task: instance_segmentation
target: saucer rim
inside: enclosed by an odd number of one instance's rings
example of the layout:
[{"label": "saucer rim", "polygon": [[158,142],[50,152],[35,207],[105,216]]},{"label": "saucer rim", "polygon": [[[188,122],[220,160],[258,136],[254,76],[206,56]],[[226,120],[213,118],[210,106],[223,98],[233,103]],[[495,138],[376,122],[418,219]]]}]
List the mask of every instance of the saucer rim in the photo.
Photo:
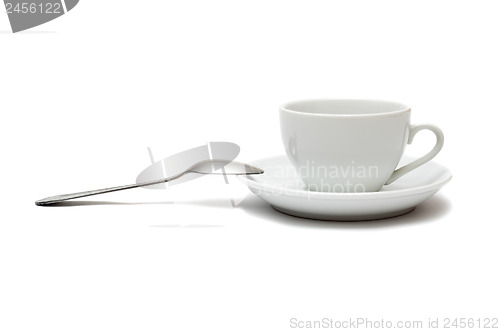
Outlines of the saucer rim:
[{"label": "saucer rim", "polygon": [[[396,189],[389,191],[366,192],[356,193],[317,192],[297,189],[286,189],[281,195],[296,197],[297,196],[322,199],[350,199],[354,198],[359,199],[384,199],[394,197],[405,197],[418,195],[435,190],[438,190],[449,182],[450,182],[453,177],[451,171],[445,166],[435,161],[431,161],[426,164],[434,165],[443,168],[443,172],[434,182],[425,185],[402,189]],[[279,186],[259,182],[247,175],[238,175],[237,178],[243,183],[249,187],[255,187],[269,193],[274,188],[279,188]],[[255,163],[266,160],[279,157],[287,157],[284,155],[277,155],[253,161]],[[404,156],[408,158],[416,158],[408,155]],[[397,183],[397,179],[394,183]]]}]

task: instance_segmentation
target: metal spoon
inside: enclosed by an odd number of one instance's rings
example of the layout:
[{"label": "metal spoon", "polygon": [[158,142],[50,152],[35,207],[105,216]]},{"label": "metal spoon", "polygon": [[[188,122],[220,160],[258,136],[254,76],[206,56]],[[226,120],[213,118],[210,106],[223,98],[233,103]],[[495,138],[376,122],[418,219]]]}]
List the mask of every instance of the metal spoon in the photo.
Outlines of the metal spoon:
[{"label": "metal spoon", "polygon": [[49,197],[36,201],[35,204],[39,206],[48,205],[68,200],[95,195],[111,192],[147,186],[171,181],[179,178],[189,173],[231,175],[241,175],[262,174],[264,171],[256,167],[247,164],[234,161],[224,160],[206,160],[193,165],[183,172],[170,177],[152,181],[128,185],[107,188],[103,189],[80,192]]}]

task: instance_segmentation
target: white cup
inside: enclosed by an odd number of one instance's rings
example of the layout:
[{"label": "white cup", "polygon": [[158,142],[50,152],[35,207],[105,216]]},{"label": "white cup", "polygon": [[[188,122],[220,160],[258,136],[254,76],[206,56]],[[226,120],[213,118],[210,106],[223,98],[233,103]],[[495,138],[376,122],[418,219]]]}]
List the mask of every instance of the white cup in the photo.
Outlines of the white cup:
[{"label": "white cup", "polygon": [[[431,124],[410,125],[411,108],[403,104],[389,101],[369,100],[318,99],[289,102],[280,106],[280,122],[283,143],[288,157],[306,186],[308,190],[328,192],[370,192],[379,191],[384,184],[389,184],[409,172],[434,158],[442,148],[444,140],[443,132],[437,127]],[[437,139],[434,148],[424,156],[396,170],[395,169],[403,154],[406,144],[411,144],[416,133],[425,128],[433,132]]]}]

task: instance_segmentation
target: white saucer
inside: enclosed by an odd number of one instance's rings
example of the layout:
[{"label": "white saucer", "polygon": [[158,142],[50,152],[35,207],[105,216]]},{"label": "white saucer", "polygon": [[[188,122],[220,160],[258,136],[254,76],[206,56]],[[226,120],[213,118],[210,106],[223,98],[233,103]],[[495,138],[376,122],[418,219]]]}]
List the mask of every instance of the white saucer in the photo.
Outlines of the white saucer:
[{"label": "white saucer", "polygon": [[[265,173],[260,175],[244,176],[238,176],[241,181],[247,185],[252,192],[265,201],[278,211],[291,215],[304,218],[324,220],[355,221],[380,219],[398,216],[410,212],[419,204],[430,198],[452,179],[451,172],[445,167],[435,162],[429,162],[418,168],[389,185],[383,187],[379,192],[357,193],[333,193],[308,191],[291,164],[286,156],[276,156],[255,161],[250,164],[264,169]],[[404,156],[400,164],[403,165],[417,158]]]}]

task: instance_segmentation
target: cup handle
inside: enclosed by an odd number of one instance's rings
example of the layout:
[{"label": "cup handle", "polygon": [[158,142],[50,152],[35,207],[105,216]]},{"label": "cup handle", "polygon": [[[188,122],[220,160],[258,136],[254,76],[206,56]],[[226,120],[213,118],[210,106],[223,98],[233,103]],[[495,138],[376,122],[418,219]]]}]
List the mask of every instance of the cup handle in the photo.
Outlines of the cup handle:
[{"label": "cup handle", "polygon": [[394,171],[390,177],[385,184],[387,185],[391,183],[418,167],[426,163],[435,157],[443,147],[444,139],[443,133],[440,128],[434,125],[430,124],[420,124],[416,125],[411,125],[407,144],[411,144],[415,135],[420,131],[426,129],[432,131],[436,136],[436,144],[432,150],[422,157]]}]

